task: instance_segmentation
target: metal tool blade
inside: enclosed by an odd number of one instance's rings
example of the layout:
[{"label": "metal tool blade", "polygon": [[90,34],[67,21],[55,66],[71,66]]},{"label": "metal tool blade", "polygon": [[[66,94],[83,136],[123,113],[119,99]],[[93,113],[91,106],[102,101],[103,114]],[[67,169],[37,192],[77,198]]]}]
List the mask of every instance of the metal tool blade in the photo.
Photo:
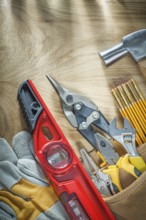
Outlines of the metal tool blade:
[{"label": "metal tool blade", "polygon": [[70,92],[65,88],[52,77],[47,75],[46,76],[47,78],[57,93],[61,99],[62,101],[66,102],[65,97],[66,92]]},{"label": "metal tool blade", "polygon": [[61,100],[63,110],[66,117],[73,127],[77,128],[78,126],[75,115],[74,116],[73,110],[74,106],[78,105],[83,104],[96,111],[98,110],[97,106],[87,98],[83,96],[79,95],[76,93],[70,91],[63,86],[52,77],[51,76],[47,76],[48,79],[51,84],[59,96]]}]

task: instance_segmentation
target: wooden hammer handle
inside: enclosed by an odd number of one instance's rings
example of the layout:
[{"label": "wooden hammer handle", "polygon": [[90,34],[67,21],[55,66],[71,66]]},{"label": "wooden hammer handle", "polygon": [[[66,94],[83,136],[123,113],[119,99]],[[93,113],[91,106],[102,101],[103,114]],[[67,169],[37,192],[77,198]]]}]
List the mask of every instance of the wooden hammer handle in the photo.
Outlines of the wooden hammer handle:
[{"label": "wooden hammer handle", "polygon": [[138,63],[140,70],[146,79],[146,60],[144,60],[139,62]]}]

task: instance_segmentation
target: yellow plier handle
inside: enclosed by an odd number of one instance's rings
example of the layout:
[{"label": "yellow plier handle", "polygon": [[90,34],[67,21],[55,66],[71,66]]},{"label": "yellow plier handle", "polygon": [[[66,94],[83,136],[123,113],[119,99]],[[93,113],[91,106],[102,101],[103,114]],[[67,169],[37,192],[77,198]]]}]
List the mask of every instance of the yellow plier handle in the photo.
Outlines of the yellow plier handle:
[{"label": "yellow plier handle", "polygon": [[146,171],[146,164],[142,157],[140,156],[133,157],[129,156],[129,162],[142,173],[145,171]]},{"label": "yellow plier handle", "polygon": [[115,166],[117,165],[110,165],[112,166],[108,166],[108,168],[102,171],[105,173],[109,175],[111,179],[113,186],[113,190],[114,188],[115,193],[117,193],[123,190],[122,189],[122,188],[119,175],[119,169]]},{"label": "yellow plier handle", "polygon": [[[131,163],[130,159],[131,161],[131,157],[127,154],[123,157],[120,157],[120,158],[117,163],[116,166],[124,170],[136,178],[137,178],[142,174],[140,169],[139,169],[132,163]],[[136,160],[134,160],[131,162],[135,162],[137,164]]]},{"label": "yellow plier handle", "polygon": [[105,173],[109,175],[111,179],[115,193],[122,191],[122,188],[120,180],[119,172],[119,168],[123,169],[124,170],[128,173],[135,177],[137,179],[146,169],[146,165],[142,157],[141,156],[133,157],[132,157],[127,154],[123,157],[122,158],[121,156],[116,165],[114,165],[108,166],[108,168],[102,171]]}]

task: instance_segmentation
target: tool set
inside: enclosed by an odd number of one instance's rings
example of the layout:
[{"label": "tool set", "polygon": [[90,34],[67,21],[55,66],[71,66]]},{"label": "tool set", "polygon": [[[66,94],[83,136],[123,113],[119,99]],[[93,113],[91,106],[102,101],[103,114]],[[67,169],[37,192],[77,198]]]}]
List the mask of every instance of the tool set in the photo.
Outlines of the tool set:
[{"label": "tool set", "polygon": [[[113,89],[112,92],[121,113],[124,118],[124,125],[122,129],[117,128],[116,123],[116,117],[110,123],[104,115],[92,101],[85,97],[70,91],[50,76],[46,76],[60,97],[63,111],[70,124],[90,143],[102,160],[102,163],[98,166],[88,152],[84,148],[80,150],[81,157],[83,164],[81,163],[48,109],[31,80],[28,80],[22,83],[18,91],[18,99],[28,126],[33,135],[34,147],[34,151],[36,158],[40,164],[67,212],[71,220],[113,220],[115,219],[105,203],[102,197],[109,197],[123,190],[120,180],[119,170],[121,169],[125,171],[136,179],[146,170],[146,163],[137,151],[135,141],[139,145],[146,142],[146,116],[145,112],[146,106],[146,101],[143,95],[133,79]],[[130,53],[137,63],[146,57],[145,49],[146,47],[146,29],[130,34],[123,38],[122,42],[115,46],[99,53],[107,66],[126,54]],[[117,144],[125,150],[125,154],[121,156],[115,151],[114,144]]]},{"label": "tool set", "polygon": [[[102,195],[106,196],[110,194],[112,195],[122,190],[119,177],[119,172],[118,167],[124,170],[136,178],[138,178],[146,169],[146,165],[143,159],[137,152],[135,144],[135,137],[136,131],[125,118],[124,121],[124,128],[119,130],[116,126],[116,117],[110,124],[107,120],[103,114],[99,111],[97,106],[87,98],[80,95],[72,92],[63,87],[63,86],[50,76],[46,76],[58,94],[61,100],[63,110],[66,117],[72,126],[76,128],[83,137],[88,141],[104,160],[104,166],[108,163],[108,167],[100,172],[98,167],[95,168],[95,163],[91,162],[91,158],[86,155],[88,154],[84,151],[81,151],[81,155],[86,169],[88,173],[92,178],[93,182],[95,183],[88,164],[92,165],[95,171],[96,175],[96,181],[99,182],[98,188]],[[96,131],[96,127],[107,135],[115,141],[121,144],[127,153],[125,156],[119,158],[118,152],[115,152],[112,142],[102,135]],[[88,163],[84,161],[87,159]],[[103,189],[102,193],[100,189]],[[104,189],[107,185],[106,190]],[[107,174],[106,176],[103,174]],[[110,179],[110,181],[106,180]],[[102,185],[102,187],[99,186]]]}]

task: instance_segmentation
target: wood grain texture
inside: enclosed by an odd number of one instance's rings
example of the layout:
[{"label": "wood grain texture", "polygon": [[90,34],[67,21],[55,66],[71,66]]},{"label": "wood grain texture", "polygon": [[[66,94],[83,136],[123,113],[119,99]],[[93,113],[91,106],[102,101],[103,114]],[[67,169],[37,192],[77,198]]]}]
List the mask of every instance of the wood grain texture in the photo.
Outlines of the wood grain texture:
[{"label": "wood grain texture", "polygon": [[146,1],[126,0],[30,0],[0,0],[0,136],[6,138],[11,142],[13,135],[22,130],[27,128],[21,115],[16,98],[19,85],[23,80],[30,79],[33,81],[67,138],[78,154],[79,147],[85,146],[89,150],[93,149],[71,126],[65,118],[61,108],[59,99],[54,90],[44,75],[49,74],[55,78],[67,88],[86,96],[93,100],[109,121],[116,116],[121,124],[121,117],[113,100],[111,93],[112,88],[133,78],[138,82],[143,93],[146,94],[146,81],[138,66],[133,61],[129,55],[123,58],[108,68],[104,66],[98,55],[98,52],[119,43],[123,36],[140,29],[146,28]]}]

